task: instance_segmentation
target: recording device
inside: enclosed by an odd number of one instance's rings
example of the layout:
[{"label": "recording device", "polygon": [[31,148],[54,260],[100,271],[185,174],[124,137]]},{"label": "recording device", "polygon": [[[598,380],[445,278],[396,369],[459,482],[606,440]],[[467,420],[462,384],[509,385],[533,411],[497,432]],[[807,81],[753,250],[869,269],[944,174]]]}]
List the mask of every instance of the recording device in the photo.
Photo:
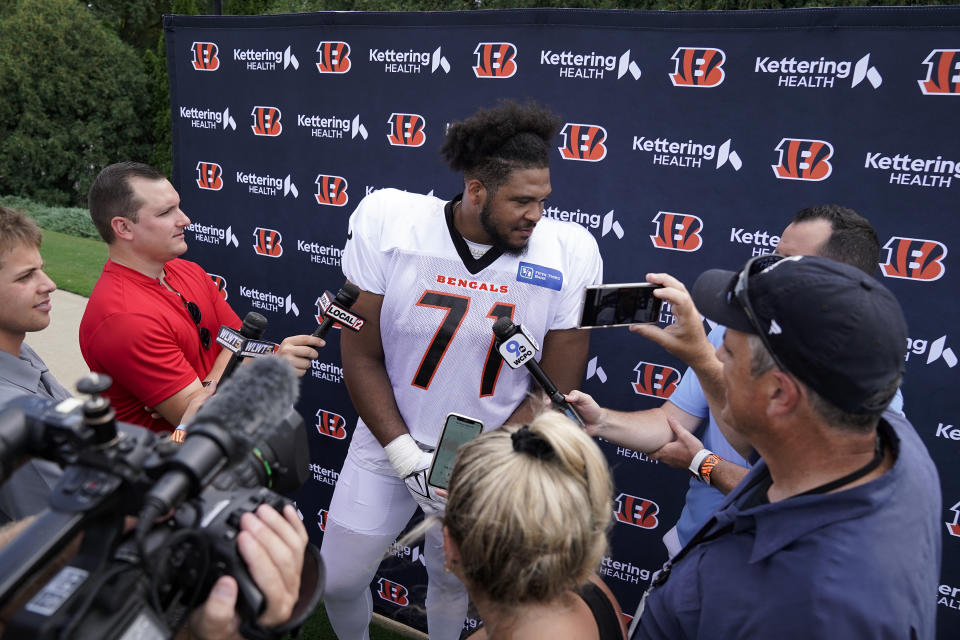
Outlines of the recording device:
[{"label": "recording device", "polygon": [[525,365],[537,383],[541,386],[553,403],[554,407],[561,411],[569,418],[578,423],[581,427],[585,427],[585,423],[577,411],[565,400],[564,396],[543,370],[534,356],[541,349],[534,337],[521,325],[516,325],[506,316],[500,318],[493,324],[493,331],[498,341],[498,351],[508,365],[514,369]]},{"label": "recording device", "polygon": [[323,318],[319,325],[314,331],[312,336],[323,338],[335,323],[358,332],[366,321],[363,317],[348,310],[354,304],[359,296],[360,291],[355,285],[346,281],[334,298],[329,291],[325,291],[317,300]]},{"label": "recording device", "polygon": [[483,422],[479,420],[455,413],[448,413],[427,477],[427,484],[431,486],[445,490],[449,488],[449,481],[457,451],[464,444],[479,435],[483,429]]},{"label": "recording device", "polygon": [[662,288],[662,285],[650,283],[594,285],[585,287],[583,303],[578,328],[592,328],[624,326],[643,323],[653,323],[658,322],[662,300],[653,295],[654,290]]},{"label": "recording device", "polygon": [[[112,383],[108,376],[94,374],[78,383],[78,390],[92,395],[78,408],[78,401],[58,403],[31,395],[11,401],[0,414],[0,460],[4,472],[18,456],[31,455],[51,459],[66,467],[51,495],[48,510],[0,552],[0,607],[79,532],[84,533],[80,551],[13,616],[7,627],[8,637],[53,638],[93,637],[108,638],[170,638],[186,623],[189,612],[206,598],[215,580],[228,573],[239,583],[238,608],[245,637],[268,637],[271,632],[255,626],[266,603],[235,546],[242,514],[266,502],[280,510],[288,501],[273,491],[289,492],[302,485],[308,468],[306,435],[301,417],[291,409],[298,393],[297,379],[288,364],[276,358],[262,358],[243,368],[193,417],[183,446],[138,426],[118,422],[108,400],[101,395]],[[297,627],[310,615],[322,595],[323,570],[318,551],[311,544],[305,557],[300,596],[293,617],[277,632]],[[122,536],[124,517],[140,515],[133,534]]]},{"label": "recording device", "polygon": [[246,314],[239,332],[235,332],[228,327],[221,327],[217,337],[217,342],[233,352],[220,378],[221,383],[232,375],[234,371],[246,355],[243,350],[249,340],[259,340],[264,333],[267,325],[267,320],[263,315],[251,311]]}]

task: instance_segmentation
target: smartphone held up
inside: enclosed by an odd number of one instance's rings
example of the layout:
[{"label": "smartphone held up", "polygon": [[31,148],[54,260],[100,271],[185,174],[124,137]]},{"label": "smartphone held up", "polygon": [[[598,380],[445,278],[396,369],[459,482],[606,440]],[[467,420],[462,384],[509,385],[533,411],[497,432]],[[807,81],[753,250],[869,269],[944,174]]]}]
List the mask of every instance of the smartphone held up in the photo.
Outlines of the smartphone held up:
[{"label": "smartphone held up", "polygon": [[663,285],[645,282],[637,283],[594,285],[585,288],[584,297],[578,328],[593,328],[627,326],[632,324],[653,323],[658,322],[662,300],[654,295],[654,291]]}]

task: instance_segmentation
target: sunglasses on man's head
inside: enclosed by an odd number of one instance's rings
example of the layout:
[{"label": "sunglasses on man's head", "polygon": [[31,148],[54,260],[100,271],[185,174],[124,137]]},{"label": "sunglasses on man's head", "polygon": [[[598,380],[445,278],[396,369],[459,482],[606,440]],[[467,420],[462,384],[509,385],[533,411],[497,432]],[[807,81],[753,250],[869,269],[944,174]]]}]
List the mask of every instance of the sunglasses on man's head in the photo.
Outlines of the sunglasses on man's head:
[{"label": "sunglasses on man's head", "polygon": [[748,290],[749,279],[761,273],[781,260],[783,256],[776,254],[764,254],[753,258],[748,261],[739,275],[733,291],[735,298],[740,304],[752,326],[777,366],[784,371],[789,371],[782,363],[772,348],[768,340],[766,331],[762,326],[750,301]]}]

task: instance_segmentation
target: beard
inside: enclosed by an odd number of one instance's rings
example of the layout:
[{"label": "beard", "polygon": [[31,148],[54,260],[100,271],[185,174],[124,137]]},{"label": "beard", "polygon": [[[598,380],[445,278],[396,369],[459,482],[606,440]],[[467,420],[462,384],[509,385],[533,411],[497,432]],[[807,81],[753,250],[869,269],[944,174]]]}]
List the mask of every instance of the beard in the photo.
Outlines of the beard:
[{"label": "beard", "polygon": [[480,222],[484,230],[492,240],[492,245],[504,253],[515,256],[522,256],[527,252],[528,242],[519,247],[510,244],[508,240],[508,235],[494,225],[490,208],[490,202],[492,198],[488,198],[481,209],[480,216]]}]

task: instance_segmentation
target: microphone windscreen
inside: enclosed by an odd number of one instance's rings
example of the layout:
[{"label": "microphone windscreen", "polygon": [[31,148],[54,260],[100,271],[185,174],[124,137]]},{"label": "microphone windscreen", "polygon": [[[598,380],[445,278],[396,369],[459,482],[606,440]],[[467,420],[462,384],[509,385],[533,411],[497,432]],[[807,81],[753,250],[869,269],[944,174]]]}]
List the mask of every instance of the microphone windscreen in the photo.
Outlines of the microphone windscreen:
[{"label": "microphone windscreen", "polygon": [[264,316],[256,312],[251,311],[246,314],[239,332],[246,338],[259,339],[265,331],[268,321]]},{"label": "microphone windscreen", "polygon": [[493,333],[502,340],[508,338],[513,332],[515,326],[508,316],[501,316],[493,325]]},{"label": "microphone windscreen", "polygon": [[359,295],[360,291],[358,287],[352,283],[346,281],[337,293],[336,300],[348,308],[355,303]]},{"label": "microphone windscreen", "polygon": [[299,397],[299,381],[292,366],[284,360],[274,355],[255,359],[238,368],[235,374],[218,388],[216,394],[203,404],[188,426],[205,422],[212,422],[227,428],[240,429],[252,435],[265,423],[272,424],[288,414]]}]

